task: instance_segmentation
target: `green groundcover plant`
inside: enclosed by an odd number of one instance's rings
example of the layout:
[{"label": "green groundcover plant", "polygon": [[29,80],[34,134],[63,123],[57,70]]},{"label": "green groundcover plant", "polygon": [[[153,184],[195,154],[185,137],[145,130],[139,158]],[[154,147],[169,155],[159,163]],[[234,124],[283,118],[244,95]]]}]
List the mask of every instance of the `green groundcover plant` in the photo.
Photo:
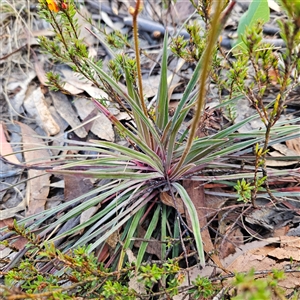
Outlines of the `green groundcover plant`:
[{"label": "green groundcover plant", "polygon": [[[140,0],[129,10],[133,20],[133,45],[135,53],[134,59],[125,53],[115,54],[113,50],[131,46],[126,37],[117,32],[109,35],[99,33],[101,40],[111,51],[112,59],[109,64],[109,71],[105,71],[101,62],[89,57],[88,48],[79,37],[80,28],[76,19],[76,6],[73,1],[57,1],[53,8],[53,1],[40,0],[40,15],[53,27],[55,38],[40,37],[40,45],[56,60],[67,65],[107,93],[108,99],[91,99],[99,110],[110,120],[121,137],[126,141],[126,145],[104,141],[93,141],[70,144],[63,149],[75,149],[97,154],[72,157],[65,156],[64,162],[58,161],[50,171],[59,174],[98,178],[101,184],[84,195],[53,208],[22,220],[19,224],[26,224],[28,230],[39,230],[38,238],[50,237],[45,245],[68,238],[61,248],[62,252],[88,245],[84,253],[89,254],[105,245],[107,239],[117,232],[119,241],[112,254],[111,267],[120,271],[127,259],[127,250],[132,248],[140,225],[146,228],[143,240],[136,254],[135,263],[138,269],[143,263],[149,240],[154,238],[160,241],[161,258],[165,260],[171,256],[175,257],[188,241],[197,251],[197,258],[201,265],[206,265],[199,221],[194,203],[182,184],[183,180],[223,182],[231,186],[236,185],[239,200],[255,202],[255,196],[259,192],[275,197],[283,195],[269,189],[267,183],[268,173],[265,163],[268,146],[299,136],[296,125],[290,125],[298,120],[279,121],[289,91],[296,83],[289,77],[300,68],[296,48],[299,36],[295,12],[289,15],[290,19],[282,24],[282,33],[289,47],[283,55],[283,68],[276,64],[270,47],[262,46],[261,32],[255,34],[253,27],[245,29],[243,37],[244,46],[236,60],[231,66],[229,80],[230,97],[220,104],[218,108],[227,107],[235,103],[244,93],[258,110],[256,114],[240,122],[231,125],[210,136],[198,137],[197,132],[203,121],[207,83],[210,76],[220,85],[225,84],[215,71],[221,66],[218,48],[218,37],[235,2],[227,5],[227,1],[216,1],[214,12],[207,21],[208,32],[198,44],[192,29],[191,36],[195,41],[194,46],[202,45],[196,56],[186,50],[183,40],[179,38],[173,40],[172,49],[178,55],[190,55],[195,61],[195,69],[172,116],[169,115],[168,83],[167,77],[169,45],[167,33],[164,38],[160,68],[160,83],[155,103],[149,108],[143,92],[137,17],[143,5]],[[271,81],[266,74],[271,67],[279,71],[278,81],[281,87],[277,96],[271,104],[265,105],[263,101],[264,94]],[[100,207],[91,218],[54,236],[54,230],[93,206]],[[230,163],[230,155],[238,156],[250,152],[255,148],[254,165],[247,173],[239,173],[240,166]],[[132,125],[120,122],[107,108],[108,100],[117,103],[132,117]],[[263,68],[255,74],[253,86],[245,87],[246,73],[241,77],[241,69],[247,70],[246,61]],[[266,128],[239,134],[238,129],[254,119],[261,119]],[[59,76],[50,72],[47,78],[54,89],[66,92]],[[180,131],[191,109],[195,109],[193,119],[185,131]],[[168,192],[173,202],[171,206],[164,205],[160,197],[162,192]],[[190,225],[177,210],[182,201],[189,219]],[[225,173],[229,170],[231,175],[209,176],[218,167]],[[272,170],[272,176],[289,175],[289,170]],[[62,212],[50,225],[45,221]],[[120,79],[125,80],[126,88],[119,84]],[[208,8],[202,7],[207,16]]]}]

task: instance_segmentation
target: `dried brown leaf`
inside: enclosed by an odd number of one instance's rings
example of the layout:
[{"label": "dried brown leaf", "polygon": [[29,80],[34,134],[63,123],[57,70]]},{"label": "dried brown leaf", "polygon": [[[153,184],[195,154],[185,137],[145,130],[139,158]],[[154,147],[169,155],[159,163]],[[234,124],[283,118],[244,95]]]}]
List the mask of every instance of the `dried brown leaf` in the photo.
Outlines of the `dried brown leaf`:
[{"label": "dried brown leaf", "polygon": [[[49,192],[50,174],[42,170],[36,169],[29,169],[28,172],[27,194],[27,209],[26,216],[34,214],[44,210],[47,199]],[[37,135],[36,132],[27,125],[18,122],[19,127],[20,125],[22,136],[23,141],[24,159],[27,164],[37,163],[37,160],[50,161],[50,156],[47,150],[42,149],[31,151],[29,150],[39,146],[44,147],[45,145],[41,139],[35,136]]]},{"label": "dried brown leaf", "polygon": [[11,113],[20,113],[24,110],[20,108],[23,105],[28,87],[31,81],[36,77],[36,73],[34,71],[30,71],[25,74],[26,75],[20,74],[15,74],[15,76],[11,76],[8,83],[7,88],[8,93],[14,95],[10,97],[10,104],[13,108]]},{"label": "dried brown leaf", "polygon": [[65,186],[64,191],[65,201],[69,201],[83,195],[92,189],[93,186],[90,180],[81,176],[75,175],[64,175],[64,182]]},{"label": "dried brown leaf", "polygon": [[294,151],[288,148],[288,147],[283,144],[275,144],[271,146],[273,147],[272,148],[276,150],[282,154],[282,155],[287,156],[293,156],[297,155]]},{"label": "dried brown leaf", "polygon": [[[150,242],[148,243],[146,251],[147,253],[155,255],[159,258],[157,259],[161,259],[161,248],[157,246],[157,245],[161,242],[157,240],[152,238]],[[143,239],[146,233],[146,229],[145,231],[140,225],[138,228],[138,238]],[[138,248],[141,246],[142,240],[137,239],[137,240],[134,241],[134,246]]]},{"label": "dried brown leaf", "polygon": [[115,250],[116,247],[120,239],[120,235],[118,231],[113,232],[107,239],[106,242],[110,248],[110,249]]},{"label": "dried brown leaf", "polygon": [[227,234],[226,235],[226,239],[223,239],[220,245],[219,250],[220,256],[222,259],[236,252],[236,248],[244,244],[244,236],[239,227],[236,227]]},{"label": "dried brown leaf", "polygon": [[296,153],[297,153],[298,156],[300,156],[300,138],[294,138],[296,139],[287,140],[286,143],[288,149],[292,150]]},{"label": "dried brown leaf", "polygon": [[175,205],[173,198],[167,193],[169,192],[161,192],[160,195],[160,199],[162,202],[164,204],[168,206],[175,207],[173,208],[177,209],[180,214],[183,215],[185,214],[185,210],[184,205],[180,197],[175,197],[176,204]]},{"label": "dried brown leaf", "polygon": [[74,130],[74,131],[78,137],[83,138],[87,136],[87,132],[86,131],[82,126],[80,121],[77,116],[77,114],[74,109],[72,105],[66,95],[65,95],[60,92],[51,92],[50,94],[54,104],[55,109],[56,109],[59,114]]},{"label": "dried brown leaf", "polygon": [[[115,137],[115,136],[112,124],[107,117],[102,114],[101,112],[97,111],[96,112],[97,118],[93,120],[93,122],[91,127],[91,131],[101,139],[107,140],[110,141],[114,141]],[[78,98],[74,103],[74,104],[81,119],[87,121],[86,118],[95,110],[95,106],[92,102],[88,100],[83,98]]]},{"label": "dried brown leaf", "polygon": [[9,218],[14,217],[17,213],[26,209],[26,206],[25,201],[22,201],[20,204],[15,207],[10,208],[6,208],[6,209],[0,211],[0,221],[5,220]]},{"label": "dried brown leaf", "polygon": [[50,85],[47,83],[48,81],[46,74],[46,73],[43,67],[44,67],[44,56],[39,56],[39,60],[38,58],[35,54],[34,56],[34,68],[35,70],[40,83],[45,86],[46,86]]},{"label": "dried brown leaf", "polygon": [[[134,289],[137,293],[142,294],[146,294],[147,292],[143,283],[139,281],[139,278],[136,274],[129,279],[128,285],[130,289],[131,288]],[[129,263],[131,263],[136,262],[136,258],[133,252],[129,249],[127,249],[126,252],[128,259]],[[149,298],[144,298],[147,299]]]},{"label": "dried brown leaf", "polygon": [[[0,155],[3,156],[10,154],[14,152],[10,144],[9,142],[8,144],[5,134],[4,126],[1,122],[0,125]],[[13,154],[6,157],[5,157],[8,161],[13,163],[18,164],[20,163],[15,154]]]},{"label": "dried brown leaf", "polygon": [[27,96],[24,102],[24,106],[27,111],[31,117],[35,118],[38,124],[44,129],[47,134],[51,135],[55,135],[60,132],[60,129],[58,125],[52,116],[47,104],[43,93],[40,87],[39,87]]},{"label": "dried brown leaf", "polygon": [[98,208],[97,206],[93,206],[85,210],[81,213],[80,220],[80,224],[81,224],[87,221],[97,212]]}]

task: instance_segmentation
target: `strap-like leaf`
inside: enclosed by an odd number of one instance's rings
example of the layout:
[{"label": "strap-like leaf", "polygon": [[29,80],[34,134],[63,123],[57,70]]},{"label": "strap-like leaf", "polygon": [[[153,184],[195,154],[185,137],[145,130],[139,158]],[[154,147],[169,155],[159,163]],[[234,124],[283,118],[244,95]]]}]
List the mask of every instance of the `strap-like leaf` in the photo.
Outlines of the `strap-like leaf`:
[{"label": "strap-like leaf", "polygon": [[123,89],[101,68],[91,61],[89,60],[88,62],[90,65],[99,75],[104,80],[113,88],[116,93],[128,102],[128,103],[138,116],[145,124],[151,133],[157,144],[161,146],[160,139],[160,138],[155,128],[151,122],[152,122],[144,113],[140,107],[136,102],[136,101],[123,91]]},{"label": "strap-like leaf", "polygon": [[169,105],[168,98],[168,92],[167,71],[167,46],[168,36],[169,35],[165,34],[163,46],[163,51],[161,67],[160,83],[159,85],[158,94],[157,101],[158,99],[156,110],[156,123],[159,129],[162,130],[164,129],[168,122],[169,111],[168,110]]},{"label": "strap-like leaf", "polygon": [[[160,207],[158,205],[152,217],[151,216],[151,220],[146,232],[143,238],[147,240],[148,239],[150,239],[157,225],[159,219]],[[148,244],[148,242],[144,241],[143,241],[140,246],[137,258],[136,264],[137,268],[139,268],[143,260],[144,255],[146,251]]]},{"label": "strap-like leaf", "polygon": [[247,27],[250,27],[254,25],[259,20],[263,21],[264,23],[269,21],[270,17],[270,11],[268,3],[268,0],[252,0],[247,11],[244,13],[240,19],[237,32],[238,32],[238,39],[237,44],[241,47],[245,46],[241,38],[242,36],[245,32]]},{"label": "strap-like leaf", "polygon": [[193,233],[194,235],[195,240],[200,261],[201,264],[204,268],[205,264],[205,259],[203,245],[200,228],[200,225],[197,214],[196,209],[192,201],[184,187],[178,183],[172,183],[172,186],[174,186],[180,195],[182,200],[184,203],[186,207],[191,220]]}]

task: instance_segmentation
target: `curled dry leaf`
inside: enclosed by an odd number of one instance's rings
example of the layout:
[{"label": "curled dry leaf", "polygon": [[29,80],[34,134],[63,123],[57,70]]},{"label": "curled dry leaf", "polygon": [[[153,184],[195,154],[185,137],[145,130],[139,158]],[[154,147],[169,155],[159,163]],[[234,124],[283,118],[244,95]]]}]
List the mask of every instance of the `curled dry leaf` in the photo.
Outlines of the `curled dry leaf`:
[{"label": "curled dry leaf", "polygon": [[[281,154],[285,156],[298,156],[296,155],[300,153],[298,153],[293,149],[286,146],[287,145],[282,144],[273,144],[272,147],[274,149],[280,153]],[[293,139],[295,140],[287,141],[287,144],[289,144],[291,146],[292,143],[288,143],[292,141],[293,141],[293,145],[296,146],[295,150],[296,148],[297,150],[297,143],[299,148],[300,139]],[[276,156],[275,154],[274,156]]]},{"label": "curled dry leaf", "polygon": [[29,83],[36,77],[36,73],[33,71],[29,71],[24,75],[20,74],[16,74],[16,76],[9,79],[9,82],[7,86],[7,90],[9,93],[14,95],[9,99],[11,104],[13,108],[12,110],[12,114],[17,113],[21,113],[22,109],[21,108],[25,99],[25,98]]},{"label": "curled dry leaf", "polygon": [[[271,271],[274,269],[291,269],[291,259],[299,261],[300,245],[300,241],[299,237],[286,237],[282,237],[270,238],[245,244],[237,248],[235,253],[225,258],[222,262],[226,270],[232,272],[248,272],[253,268],[257,271]],[[279,282],[280,286],[285,289],[287,293],[293,292],[293,289],[300,286],[300,275],[298,271],[294,273],[285,273],[285,278]],[[197,265],[184,272],[191,282],[195,280],[197,276],[210,276],[214,272],[218,273],[223,272],[219,269],[215,269],[210,266],[205,266],[205,269],[200,269]],[[184,294],[179,294],[172,299],[176,300],[183,299]],[[186,279],[180,286],[181,288],[189,286],[189,285]],[[226,275],[224,271],[223,275]]]},{"label": "curled dry leaf", "polygon": [[64,89],[70,93],[75,95],[83,93],[85,91],[92,97],[97,99],[101,99],[103,98],[107,99],[108,97],[107,93],[97,87],[93,86],[93,84],[91,81],[82,78],[81,74],[75,72],[67,68],[62,68],[61,71],[64,77],[63,82],[64,80],[65,86],[64,84]]},{"label": "curled dry leaf", "polygon": [[[110,141],[114,141],[115,136],[112,124],[107,117],[102,114],[101,112],[97,111],[97,118],[93,120],[93,125],[92,123],[91,131],[101,139],[107,140]],[[90,101],[86,99],[82,98],[78,98],[80,99],[75,100],[74,104],[81,119],[83,120],[95,109],[95,105]]]},{"label": "curled dry leaf", "polygon": [[47,134],[51,135],[55,135],[59,133],[60,129],[58,125],[52,116],[47,104],[45,100],[44,93],[43,95],[42,91],[40,87],[36,89],[28,96],[24,102],[24,106],[27,111],[31,117],[35,118],[39,126],[43,128]]},{"label": "curled dry leaf", "polygon": [[293,260],[300,261],[300,238],[298,237],[281,236],[280,239],[280,247],[277,247],[268,253],[268,255],[280,260],[287,259],[285,260],[289,260],[292,258]]},{"label": "curled dry leaf", "polygon": [[251,224],[261,226],[265,228],[270,231],[272,231],[276,229],[284,226],[292,222],[292,221],[294,217],[294,212],[290,210],[280,210],[273,207],[267,206],[263,207],[259,208],[261,209],[256,209],[254,210],[246,216],[246,221]]},{"label": "curled dry leaf", "polygon": [[11,218],[15,216],[15,215],[21,211],[24,211],[26,209],[26,205],[25,201],[22,201],[20,204],[15,207],[5,209],[0,211],[0,221],[5,220],[9,218]]},{"label": "curled dry leaf", "polygon": [[55,109],[56,109],[59,114],[74,130],[74,131],[78,137],[83,138],[87,136],[87,132],[86,131],[82,126],[80,120],[79,120],[75,111],[67,96],[59,92],[51,92],[50,94],[54,104]]},{"label": "curled dry leaf", "polygon": [[[34,214],[44,210],[47,199],[49,192],[50,178],[50,174],[42,170],[34,169],[29,169],[28,172],[27,193],[26,197],[27,201],[27,209],[26,216]],[[50,161],[50,155],[46,149],[41,149],[30,151],[33,148],[41,147],[46,146],[40,138],[36,137],[36,132],[27,125],[17,122],[21,129],[23,144],[24,157],[26,164],[30,165],[39,161]]]}]

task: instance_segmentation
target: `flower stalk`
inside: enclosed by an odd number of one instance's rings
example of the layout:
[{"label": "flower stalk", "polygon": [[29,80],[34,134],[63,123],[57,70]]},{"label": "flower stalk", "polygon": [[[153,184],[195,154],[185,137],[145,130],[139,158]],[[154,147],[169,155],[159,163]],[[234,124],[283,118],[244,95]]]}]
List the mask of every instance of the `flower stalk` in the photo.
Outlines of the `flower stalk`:
[{"label": "flower stalk", "polygon": [[176,176],[184,164],[187,157],[190,152],[194,139],[195,139],[197,130],[203,110],[205,104],[206,88],[206,83],[210,70],[211,63],[213,54],[220,32],[228,17],[235,4],[235,1],[232,1],[226,10],[221,18],[222,11],[224,7],[225,1],[217,1],[216,3],[214,16],[212,20],[210,28],[210,32],[207,46],[203,55],[203,61],[202,71],[199,78],[199,91],[198,98],[196,104],[197,105],[195,115],[191,125],[190,132],[186,145],[185,149],[179,161],[175,166],[171,173],[171,178]]},{"label": "flower stalk", "polygon": [[[138,24],[137,19],[138,15],[142,8],[142,0],[137,0],[135,8],[131,7],[129,8],[129,12],[132,16],[133,20],[133,29],[134,47],[136,60],[138,85],[139,99],[141,108],[142,108],[144,115],[148,117],[148,113],[144,98],[143,91],[142,75],[141,71],[140,54],[139,44],[138,33]],[[153,139],[149,131],[146,126],[141,126],[143,127],[144,135],[150,148],[153,149]]]}]

